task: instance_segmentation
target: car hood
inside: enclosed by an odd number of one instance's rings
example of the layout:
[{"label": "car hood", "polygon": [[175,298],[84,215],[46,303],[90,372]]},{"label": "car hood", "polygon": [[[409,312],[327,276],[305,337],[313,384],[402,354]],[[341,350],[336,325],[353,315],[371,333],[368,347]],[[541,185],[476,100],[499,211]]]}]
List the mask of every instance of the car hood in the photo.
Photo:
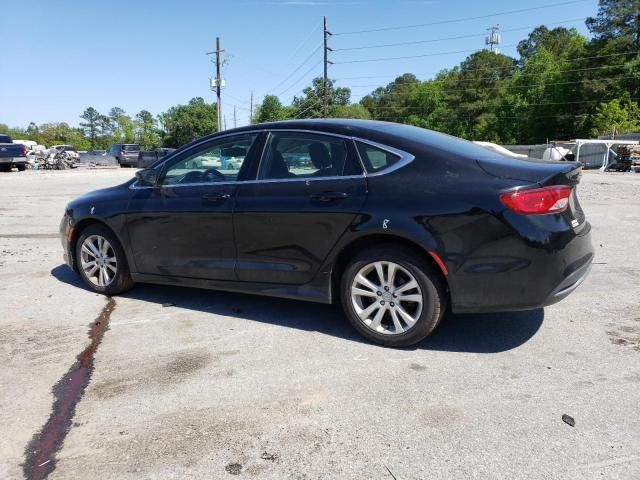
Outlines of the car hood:
[{"label": "car hood", "polygon": [[71,210],[88,205],[92,206],[106,202],[113,202],[125,200],[128,200],[132,193],[132,191],[129,187],[135,180],[135,178],[122,184],[115,186],[91,191],[80,196],[70,202],[67,206],[67,210],[71,209]]}]

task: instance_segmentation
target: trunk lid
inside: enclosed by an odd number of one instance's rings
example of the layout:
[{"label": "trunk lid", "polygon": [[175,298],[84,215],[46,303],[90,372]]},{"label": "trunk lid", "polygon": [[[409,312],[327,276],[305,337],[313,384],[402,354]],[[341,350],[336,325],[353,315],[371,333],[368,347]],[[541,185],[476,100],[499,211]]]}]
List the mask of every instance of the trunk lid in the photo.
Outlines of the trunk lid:
[{"label": "trunk lid", "polygon": [[541,186],[554,185],[566,185],[575,186],[580,182],[582,165],[578,162],[556,162],[533,159],[513,159],[501,157],[494,158],[484,158],[476,161],[480,168],[490,175],[500,178],[515,180],[524,182],[528,184],[537,184]]}]

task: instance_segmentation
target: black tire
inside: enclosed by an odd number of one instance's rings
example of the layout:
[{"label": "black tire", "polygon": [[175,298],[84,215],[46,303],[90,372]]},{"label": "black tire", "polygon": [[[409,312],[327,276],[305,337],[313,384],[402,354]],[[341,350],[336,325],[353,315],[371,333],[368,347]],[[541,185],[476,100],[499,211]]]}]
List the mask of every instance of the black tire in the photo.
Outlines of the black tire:
[{"label": "black tire", "polygon": [[[87,227],[79,235],[75,245],[75,258],[77,269],[82,279],[87,287],[94,292],[110,296],[122,293],[130,289],[134,283],[131,278],[126,256],[118,239],[108,228],[103,225],[95,224]],[[81,251],[81,247],[86,239],[94,234],[105,238],[109,243],[113,249],[117,261],[115,276],[112,281],[105,286],[99,286],[92,282],[82,268]]]},{"label": "black tire", "polygon": [[19,170],[17,171],[25,171],[26,169],[26,165],[24,164],[19,164],[17,166],[16,164],[16,168]]},{"label": "black tire", "polygon": [[[440,273],[425,259],[420,257],[420,252],[401,248],[396,245],[381,245],[364,251],[351,260],[344,271],[341,280],[341,300],[342,306],[350,322],[359,333],[372,342],[389,347],[403,347],[416,344],[430,334],[436,327],[440,321],[446,308],[446,289]],[[374,262],[392,262],[400,266],[410,273],[419,285],[422,296],[422,309],[415,324],[402,333],[394,334],[379,333],[366,326],[356,312],[351,293],[351,287],[355,277],[362,268]],[[377,303],[377,298],[371,303]]]},{"label": "black tire", "polygon": [[121,162],[120,158],[116,157],[116,160],[118,164],[121,168],[123,168],[127,165],[125,165]]}]

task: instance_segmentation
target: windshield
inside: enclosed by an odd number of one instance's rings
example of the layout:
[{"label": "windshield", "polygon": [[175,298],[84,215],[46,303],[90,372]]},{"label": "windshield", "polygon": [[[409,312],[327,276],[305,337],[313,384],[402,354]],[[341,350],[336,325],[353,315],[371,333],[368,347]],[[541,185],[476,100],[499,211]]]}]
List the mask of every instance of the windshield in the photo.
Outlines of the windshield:
[{"label": "windshield", "polygon": [[123,145],[122,149],[126,152],[136,152],[140,151],[140,146],[138,145]]}]

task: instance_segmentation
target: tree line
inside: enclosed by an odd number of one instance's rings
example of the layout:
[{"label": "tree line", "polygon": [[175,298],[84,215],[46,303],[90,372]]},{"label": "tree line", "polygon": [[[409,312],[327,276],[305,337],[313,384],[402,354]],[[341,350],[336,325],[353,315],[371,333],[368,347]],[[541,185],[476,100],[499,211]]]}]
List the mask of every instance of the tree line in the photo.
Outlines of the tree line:
[{"label": "tree line", "polygon": [[[548,140],[580,138],[640,131],[640,0],[600,0],[598,14],[585,22],[592,36],[588,39],[573,28],[540,26],[534,29],[517,46],[518,58],[483,50],[471,54],[458,65],[442,71],[431,79],[422,82],[415,74],[406,73],[352,102],[352,90],[338,85],[330,79],[327,88],[328,117],[371,119],[410,124],[443,132],[469,139],[490,141],[503,144],[542,143]],[[145,110],[131,117],[122,108],[114,107],[106,115],[89,106],[81,115],[82,122],[76,128],[64,123],[52,123],[11,129],[0,123],[0,132],[7,132],[15,138],[31,139],[43,144],[68,143],[79,149],[102,148],[118,142],[136,142],[146,149],[158,146],[176,147],[217,130],[216,106],[197,96],[187,104],[175,106],[156,116]],[[254,123],[301,118],[322,118],[323,80],[316,77],[289,105],[284,105],[276,95],[266,95],[250,120]]]}]

